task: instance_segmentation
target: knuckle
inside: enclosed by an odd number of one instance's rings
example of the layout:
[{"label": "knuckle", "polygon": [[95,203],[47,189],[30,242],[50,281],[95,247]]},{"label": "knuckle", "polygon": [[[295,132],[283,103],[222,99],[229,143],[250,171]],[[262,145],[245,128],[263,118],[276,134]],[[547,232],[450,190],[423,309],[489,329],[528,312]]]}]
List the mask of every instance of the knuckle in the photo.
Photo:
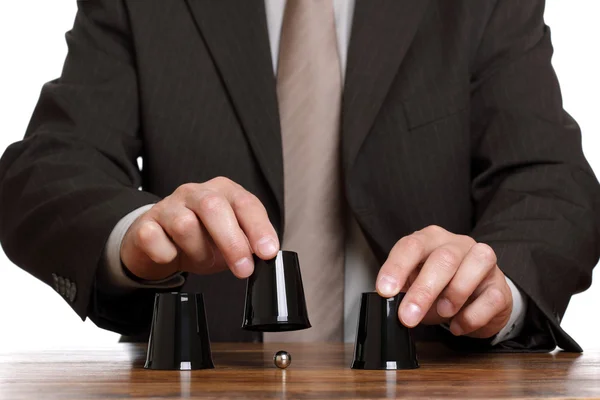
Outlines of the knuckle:
[{"label": "knuckle", "polygon": [[232,200],[232,206],[237,209],[243,209],[248,208],[254,205],[256,205],[257,201],[256,197],[248,192],[242,191],[236,194]]},{"label": "knuckle", "polygon": [[461,305],[469,298],[471,294],[467,288],[459,285],[450,284],[445,290],[444,297],[448,298],[453,304],[457,305]]},{"label": "knuckle", "polygon": [[488,245],[484,243],[477,243],[472,247],[472,251],[476,256],[476,257],[490,265],[495,265],[497,261],[497,257],[493,249]]},{"label": "knuckle", "polygon": [[423,254],[425,250],[425,245],[421,239],[414,235],[404,237],[401,241],[401,245],[406,251],[411,252],[418,254]]},{"label": "knuckle", "polygon": [[135,240],[137,244],[141,247],[146,247],[150,245],[156,236],[158,232],[157,231],[157,227],[153,224],[146,222],[141,223],[139,227],[135,233]]},{"label": "knuckle", "polygon": [[432,288],[426,285],[418,284],[417,285],[413,285],[410,289],[413,298],[417,304],[428,304],[432,303],[435,299],[434,293]]},{"label": "knuckle", "polygon": [[430,225],[421,230],[426,234],[434,236],[443,235],[448,233],[445,229],[440,226],[436,225]]},{"label": "knuckle", "polygon": [[175,235],[182,236],[186,236],[195,228],[198,223],[195,215],[181,215],[174,218],[172,224],[172,228]]},{"label": "knuckle", "polygon": [[463,242],[471,247],[475,245],[477,243],[471,236],[465,235],[457,235],[460,241]]},{"label": "knuckle", "polygon": [[170,196],[169,196],[155,204],[154,204],[146,214],[146,215],[150,215],[156,217],[156,219],[159,215],[163,214],[168,207],[169,206]]},{"label": "knuckle", "polygon": [[490,306],[495,310],[503,308],[506,305],[507,301],[503,293],[500,289],[496,288],[490,288],[487,292],[487,300]]},{"label": "knuckle", "polygon": [[432,256],[436,263],[439,268],[450,270],[455,270],[458,266],[462,260],[461,256],[459,255],[457,251],[449,247],[441,247],[436,250]]},{"label": "knuckle", "polygon": [[215,192],[208,192],[200,197],[199,202],[199,206],[200,210],[204,213],[213,214],[217,213],[221,211],[224,205],[224,198],[220,195]]},{"label": "knuckle", "polygon": [[209,181],[209,183],[211,183],[221,187],[224,186],[232,184],[232,182],[229,178],[222,176],[217,176]]},{"label": "knuckle", "polygon": [[185,197],[191,194],[193,194],[197,187],[197,185],[193,183],[186,183],[181,185],[177,188],[175,192],[184,196]]}]

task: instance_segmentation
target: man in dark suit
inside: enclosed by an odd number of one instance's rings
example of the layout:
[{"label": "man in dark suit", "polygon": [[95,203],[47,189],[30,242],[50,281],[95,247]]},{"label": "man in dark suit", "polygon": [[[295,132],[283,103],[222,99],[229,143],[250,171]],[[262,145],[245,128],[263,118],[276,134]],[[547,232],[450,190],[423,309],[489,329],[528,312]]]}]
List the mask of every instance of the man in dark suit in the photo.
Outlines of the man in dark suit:
[{"label": "man in dark suit", "polygon": [[74,28],[67,34],[69,52],[61,78],[45,85],[24,140],[9,146],[0,163],[0,240],[10,260],[56,289],[83,319],[89,316],[98,326],[128,335],[144,334],[149,328],[154,293],[175,288],[204,292],[212,340],[263,340],[263,336],[239,330],[243,305],[244,281],[253,269],[252,255],[271,259],[282,245],[299,251],[314,329],[292,336],[293,340],[341,340],[348,337],[352,296],[373,285],[383,297],[407,290],[398,315],[405,326],[430,325],[421,332],[470,350],[582,350],[558,325],[572,295],[589,287],[599,248],[599,185],[582,153],[578,125],[563,111],[559,87],[550,63],[552,52],[550,33],[543,21],[544,1],[465,0],[289,1],[242,1],[174,0],[81,0]]}]

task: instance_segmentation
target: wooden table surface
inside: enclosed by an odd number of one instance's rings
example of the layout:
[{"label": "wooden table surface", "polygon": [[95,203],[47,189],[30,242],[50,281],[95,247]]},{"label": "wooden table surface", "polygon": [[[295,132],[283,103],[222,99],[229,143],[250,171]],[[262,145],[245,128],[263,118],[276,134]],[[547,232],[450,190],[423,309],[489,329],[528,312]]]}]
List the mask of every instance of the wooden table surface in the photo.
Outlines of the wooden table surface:
[{"label": "wooden table surface", "polygon": [[[193,371],[153,371],[143,369],[145,345],[119,344],[106,348],[0,353],[0,399],[142,399],[205,398],[209,397],[232,398],[413,398],[420,397],[483,398],[600,398],[600,351],[589,351],[581,355],[559,352],[551,354],[456,354],[436,344],[419,344],[418,351],[421,369],[405,371],[372,371],[350,370],[353,346],[338,344],[214,344],[212,346],[216,369]],[[291,352],[293,363],[287,370],[280,370],[273,366],[272,355],[281,348]]]}]

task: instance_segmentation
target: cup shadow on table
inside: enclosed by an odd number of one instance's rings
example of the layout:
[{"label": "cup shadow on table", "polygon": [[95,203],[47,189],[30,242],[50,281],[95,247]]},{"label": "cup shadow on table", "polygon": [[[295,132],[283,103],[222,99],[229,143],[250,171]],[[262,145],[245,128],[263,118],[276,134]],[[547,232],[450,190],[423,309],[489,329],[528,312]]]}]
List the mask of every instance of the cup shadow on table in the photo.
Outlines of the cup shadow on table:
[{"label": "cup shadow on table", "polygon": [[[535,363],[544,363],[549,361],[566,366],[567,372],[576,365],[582,354],[570,353],[559,350],[549,353],[532,353],[526,358],[518,357],[519,353],[470,353],[453,351],[438,343],[417,343],[417,352],[423,370],[443,368],[460,365],[474,366],[493,363],[495,370],[517,369],[531,366],[530,357],[535,357]],[[271,357],[271,348],[262,348],[262,351],[213,351],[213,359],[216,368],[232,368],[255,369],[274,368],[273,361]],[[127,349],[131,361],[130,365],[132,369],[143,369],[146,359],[147,345],[141,344],[130,344]],[[349,369],[352,359],[352,349],[347,345],[343,357],[333,364]],[[294,360],[301,363],[303,357],[301,356]]]},{"label": "cup shadow on table", "polygon": [[[221,351],[212,351],[213,360],[216,368],[232,368],[255,369],[274,368],[273,361],[270,357],[267,351],[260,352],[252,351]],[[141,343],[128,346],[128,351],[130,358],[130,365],[132,369],[143,369],[146,361],[147,345]]]}]

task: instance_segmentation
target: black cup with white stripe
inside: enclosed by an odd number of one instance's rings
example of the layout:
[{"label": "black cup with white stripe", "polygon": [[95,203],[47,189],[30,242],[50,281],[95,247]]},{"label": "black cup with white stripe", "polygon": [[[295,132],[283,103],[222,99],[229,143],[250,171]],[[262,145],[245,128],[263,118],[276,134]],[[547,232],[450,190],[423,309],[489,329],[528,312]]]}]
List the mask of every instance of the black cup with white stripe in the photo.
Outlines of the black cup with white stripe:
[{"label": "black cup with white stripe", "polygon": [[419,367],[414,343],[412,339],[410,330],[399,321],[398,314],[398,308],[404,296],[403,292],[391,298],[384,298],[375,292],[362,293],[360,311],[355,346],[354,358],[351,369],[378,370],[389,370],[414,369]]},{"label": "black cup with white stripe", "polygon": [[146,359],[145,368],[156,370],[187,370],[210,369],[214,368],[211,351],[203,297],[201,293],[160,293],[155,295],[154,311]]},{"label": "black cup with white stripe", "polygon": [[280,332],[306,329],[311,327],[307,311],[298,255],[291,251],[279,251],[274,259],[264,261],[255,256],[255,265],[253,274],[248,278],[246,291],[245,310],[242,328],[246,330],[264,332]]}]

